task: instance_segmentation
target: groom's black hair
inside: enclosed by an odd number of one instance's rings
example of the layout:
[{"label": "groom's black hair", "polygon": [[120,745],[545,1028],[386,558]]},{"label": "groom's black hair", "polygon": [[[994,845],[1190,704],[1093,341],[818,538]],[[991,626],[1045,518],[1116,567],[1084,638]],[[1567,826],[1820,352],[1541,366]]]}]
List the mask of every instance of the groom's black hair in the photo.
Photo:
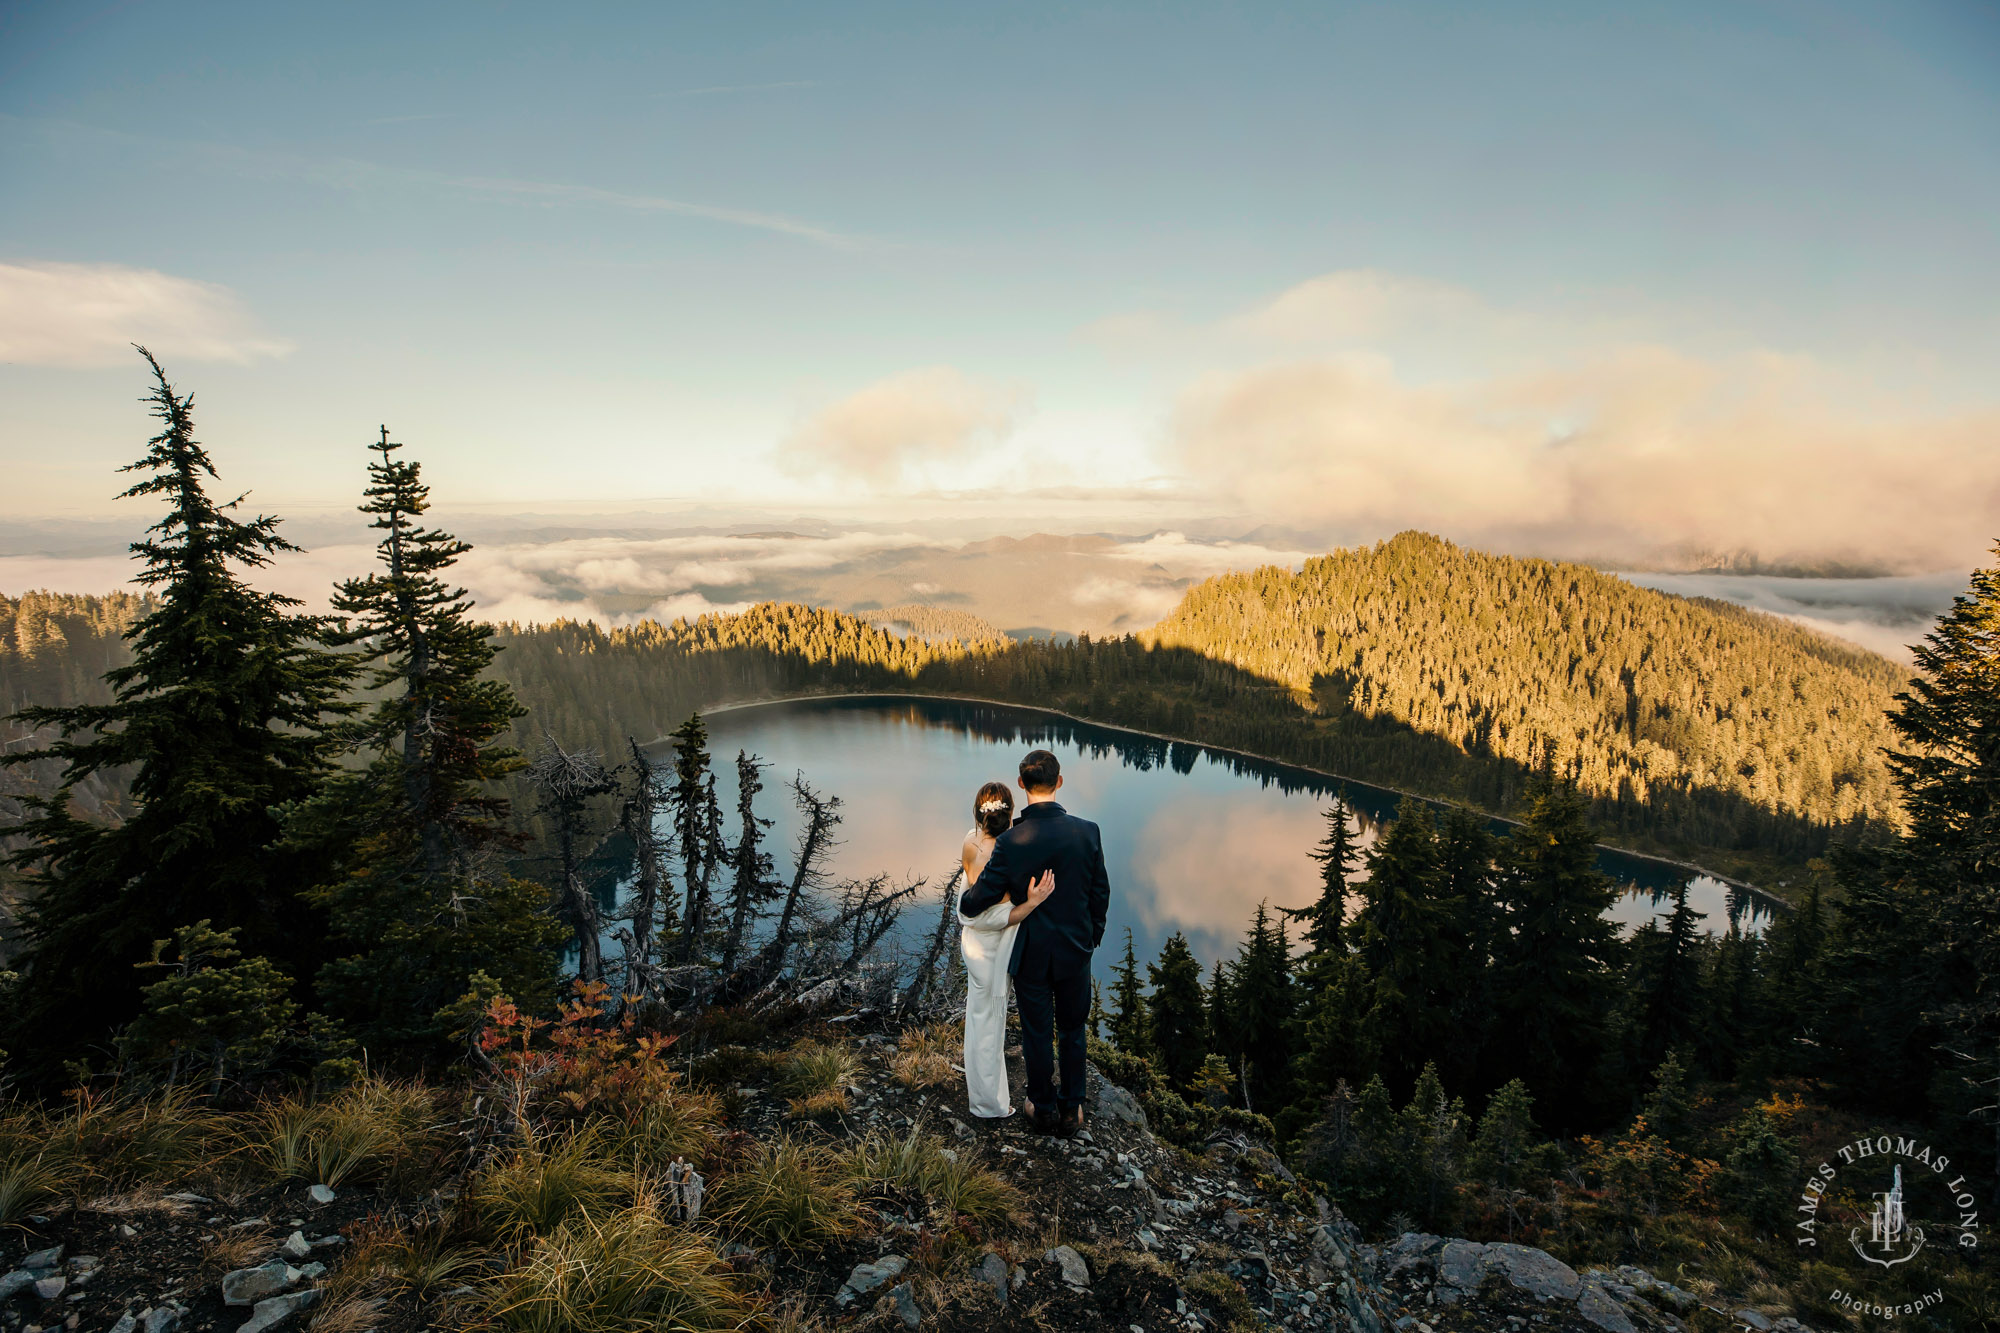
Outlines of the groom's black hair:
[{"label": "groom's black hair", "polygon": [[1020,763],[1019,776],[1024,786],[1031,791],[1053,789],[1060,777],[1060,766],[1056,755],[1047,750],[1037,749],[1026,755]]}]

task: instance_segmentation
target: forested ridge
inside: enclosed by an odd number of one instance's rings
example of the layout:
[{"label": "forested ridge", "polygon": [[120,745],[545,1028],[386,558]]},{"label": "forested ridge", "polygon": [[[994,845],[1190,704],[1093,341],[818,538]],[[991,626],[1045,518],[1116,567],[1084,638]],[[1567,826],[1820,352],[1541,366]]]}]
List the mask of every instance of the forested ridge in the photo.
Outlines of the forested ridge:
[{"label": "forested ridge", "polygon": [[690,709],[787,693],[881,689],[968,695],[1031,705],[1268,757],[1518,816],[1532,775],[1548,764],[1575,784],[1611,840],[1752,874],[1894,826],[1884,715],[1907,670],[1756,611],[1645,590],[1584,567],[1476,553],[1415,533],[1311,561],[1299,575],[1272,568],[1211,579],[1191,590],[1175,613],[1146,637],[1004,644],[899,637],[839,612],[768,603],[737,615],[608,630],[574,623],[504,628],[501,668],[543,725],[585,736],[608,750],[626,733],[658,738]]}]

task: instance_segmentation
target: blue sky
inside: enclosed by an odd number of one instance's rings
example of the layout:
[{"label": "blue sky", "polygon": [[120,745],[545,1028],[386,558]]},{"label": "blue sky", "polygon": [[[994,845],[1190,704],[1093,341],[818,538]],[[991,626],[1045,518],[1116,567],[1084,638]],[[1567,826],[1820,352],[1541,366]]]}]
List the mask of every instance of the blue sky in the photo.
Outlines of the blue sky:
[{"label": "blue sky", "polygon": [[0,431],[13,513],[98,513],[143,434],[136,363],[113,349],[141,336],[200,397],[204,429],[235,481],[290,506],[345,504],[373,426],[386,420],[454,497],[493,505],[767,502],[871,515],[1003,495],[1033,518],[1078,503],[1240,516],[1334,539],[1418,523],[1491,544],[1587,545],[1639,526],[1639,543],[1741,544],[1934,568],[1970,559],[2000,492],[2000,391],[2000,19],[1990,4],[996,6],[11,5],[0,19],[0,295]]}]

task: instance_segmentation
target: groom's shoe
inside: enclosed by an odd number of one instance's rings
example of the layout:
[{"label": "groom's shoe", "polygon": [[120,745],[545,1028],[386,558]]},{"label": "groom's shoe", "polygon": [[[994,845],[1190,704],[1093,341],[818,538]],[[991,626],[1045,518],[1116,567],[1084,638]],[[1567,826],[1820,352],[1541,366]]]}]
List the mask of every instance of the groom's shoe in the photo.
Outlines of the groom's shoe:
[{"label": "groom's shoe", "polygon": [[1058,1137],[1067,1139],[1076,1137],[1083,1130],[1083,1107],[1078,1105],[1067,1110],[1058,1113],[1057,1125],[1054,1132]]},{"label": "groom's shoe", "polygon": [[1061,1119],[1058,1110],[1051,1106],[1038,1105],[1024,1098],[1022,1108],[1027,1114],[1034,1132],[1043,1135],[1054,1135],[1060,1132]]}]

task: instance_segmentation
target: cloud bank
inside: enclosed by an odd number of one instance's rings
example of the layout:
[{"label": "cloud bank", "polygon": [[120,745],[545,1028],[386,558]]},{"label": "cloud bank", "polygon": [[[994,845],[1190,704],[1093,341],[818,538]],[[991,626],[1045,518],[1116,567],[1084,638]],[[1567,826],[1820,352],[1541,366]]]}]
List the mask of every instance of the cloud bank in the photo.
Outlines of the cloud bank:
[{"label": "cloud bank", "polygon": [[879,485],[895,484],[919,466],[956,460],[983,443],[997,442],[1010,431],[1019,406],[1017,396],[980,383],[955,369],[941,366],[908,371],[876,382],[814,413],[782,444],[781,459],[796,472],[856,478]]},{"label": "cloud bank", "polygon": [[1410,383],[1383,357],[1330,358],[1209,376],[1188,390],[1177,405],[1170,448],[1187,475],[1258,514],[1293,527],[1362,537],[1419,526],[1471,544],[1552,554],[1639,557],[1668,548],[1755,549],[1769,560],[1881,562],[1908,571],[1970,566],[2000,523],[2000,412],[1886,422],[1836,410],[1821,378],[1805,363],[1766,355],[1717,364],[1661,348],[1638,348],[1534,372],[1446,384]]},{"label": "cloud bank", "polygon": [[136,342],[173,361],[217,361],[243,363],[288,354],[293,345],[266,332],[228,288],[154,271],[113,264],[40,263],[17,265],[0,263],[0,361],[37,366],[74,368],[130,364]]}]

